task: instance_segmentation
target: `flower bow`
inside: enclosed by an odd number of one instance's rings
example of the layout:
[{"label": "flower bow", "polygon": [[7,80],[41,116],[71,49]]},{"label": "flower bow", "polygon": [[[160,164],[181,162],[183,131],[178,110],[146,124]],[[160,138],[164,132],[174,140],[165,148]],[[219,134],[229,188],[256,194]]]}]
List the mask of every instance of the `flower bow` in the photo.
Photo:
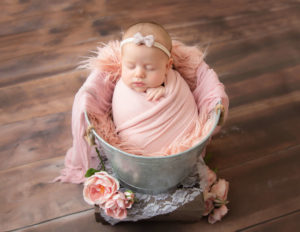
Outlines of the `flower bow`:
[{"label": "flower bow", "polygon": [[133,36],[134,40],[133,41],[134,43],[139,45],[142,44],[146,45],[148,47],[152,47],[154,43],[154,36],[152,35],[148,35],[144,37],[139,32],[137,33]]}]

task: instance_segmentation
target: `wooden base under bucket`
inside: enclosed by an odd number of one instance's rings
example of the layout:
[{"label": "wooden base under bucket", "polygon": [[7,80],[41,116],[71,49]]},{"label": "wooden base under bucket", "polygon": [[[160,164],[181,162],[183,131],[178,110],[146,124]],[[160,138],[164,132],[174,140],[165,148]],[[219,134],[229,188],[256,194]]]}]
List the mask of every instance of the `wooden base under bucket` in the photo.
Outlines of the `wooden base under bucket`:
[{"label": "wooden base under bucket", "polygon": [[[171,213],[162,215],[159,215],[145,220],[150,221],[166,221],[164,222],[171,221],[192,222],[199,221],[202,217],[202,215],[204,211],[204,206],[203,197],[201,193],[199,196],[198,196],[192,201],[184,205]],[[95,210],[95,218],[96,222],[98,222],[104,225],[109,225],[109,223],[105,221],[105,219],[101,216],[100,211],[101,210],[97,204],[94,208]]]}]

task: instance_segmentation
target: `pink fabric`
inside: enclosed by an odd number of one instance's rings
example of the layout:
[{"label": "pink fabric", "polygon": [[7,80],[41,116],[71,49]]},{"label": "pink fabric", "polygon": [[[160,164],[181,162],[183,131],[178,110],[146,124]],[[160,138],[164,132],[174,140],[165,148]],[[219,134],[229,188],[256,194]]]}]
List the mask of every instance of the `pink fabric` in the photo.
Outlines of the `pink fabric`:
[{"label": "pink fabric", "polygon": [[[65,158],[65,167],[62,171],[60,176],[53,181],[71,182],[74,183],[82,183],[85,179],[84,175],[88,168],[97,166],[99,162],[96,157],[94,149],[91,149],[85,140],[84,136],[87,126],[84,117],[84,112],[86,109],[97,131],[101,137],[114,146],[121,148],[119,149],[130,151],[128,144],[121,142],[115,131],[114,125],[110,117],[111,109],[112,97],[115,85],[121,74],[120,55],[120,45],[118,41],[113,41],[98,49],[98,56],[89,59],[82,67],[88,68],[92,71],[86,81],[76,94],[74,101],[72,112],[72,123],[73,145],[68,151]],[[177,41],[173,41],[172,56],[174,60],[174,67],[180,73],[187,83],[192,91],[200,114],[199,119],[206,120],[209,112],[213,110],[217,102],[221,100],[225,110],[225,120],[227,116],[228,106],[228,98],[224,90],[224,86],[220,83],[216,74],[203,60],[203,55],[200,50],[195,47],[189,47]],[[172,149],[168,152],[172,153]]]},{"label": "pink fabric", "polygon": [[[215,72],[211,69],[209,67],[204,61],[199,66],[196,74],[197,78],[197,82],[196,86],[197,86],[193,92],[194,97],[199,110],[203,117],[208,117],[209,113],[216,105],[220,100],[225,109],[224,116],[224,121],[226,121],[228,114],[229,100],[227,95],[225,92],[224,85],[219,81],[218,77]],[[221,126],[217,126],[214,132],[215,135],[221,128]]]},{"label": "pink fabric", "polygon": [[[72,125],[73,145],[67,152],[65,159],[65,167],[62,171],[61,176],[55,179],[55,181],[61,180],[62,182],[66,181],[74,183],[81,183],[85,180],[84,176],[88,168],[92,167],[96,168],[98,164],[97,155],[88,144],[84,138],[84,136],[87,126],[84,115],[84,111],[91,112],[95,115],[103,115],[111,106],[111,101],[114,84],[109,81],[104,79],[101,73],[93,71],[84,84],[79,90],[75,96],[72,111]],[[109,91],[99,91],[99,89],[106,89]]]},{"label": "pink fabric", "polygon": [[141,150],[139,155],[152,156],[168,155],[165,151],[175,141],[179,141],[185,134],[190,133],[191,130],[200,128],[198,117],[198,110],[193,96],[187,84],[176,70],[169,70],[165,83],[165,96],[158,101],[148,101],[145,93],[136,92],[127,86],[121,79],[116,85],[114,92],[112,104],[113,119],[116,126],[116,130],[123,141],[126,141]]}]

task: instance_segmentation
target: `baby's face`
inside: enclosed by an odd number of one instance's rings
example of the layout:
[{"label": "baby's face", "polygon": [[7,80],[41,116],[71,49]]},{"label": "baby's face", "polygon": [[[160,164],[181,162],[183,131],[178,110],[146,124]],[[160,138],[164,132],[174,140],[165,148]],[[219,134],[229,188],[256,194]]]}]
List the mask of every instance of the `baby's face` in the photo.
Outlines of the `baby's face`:
[{"label": "baby's face", "polygon": [[124,45],[122,49],[122,79],[127,86],[134,90],[138,92],[145,92],[149,88],[153,88],[161,86],[165,79],[167,72],[171,65],[168,58],[164,52],[157,48],[153,47],[147,47],[144,45],[137,45],[133,43],[129,43]]}]

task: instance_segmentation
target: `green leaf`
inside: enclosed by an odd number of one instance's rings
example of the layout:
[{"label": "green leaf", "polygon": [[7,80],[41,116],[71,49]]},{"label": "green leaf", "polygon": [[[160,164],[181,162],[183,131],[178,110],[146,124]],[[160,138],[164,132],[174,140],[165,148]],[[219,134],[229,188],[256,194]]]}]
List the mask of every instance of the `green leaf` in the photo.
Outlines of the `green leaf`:
[{"label": "green leaf", "polygon": [[207,153],[204,158],[204,162],[207,164],[211,159],[212,158],[212,154],[211,153]]},{"label": "green leaf", "polygon": [[126,189],[125,193],[126,192],[133,193],[133,191],[132,190]]},{"label": "green leaf", "polygon": [[85,176],[85,177],[89,177],[93,175],[97,172],[98,172],[101,170],[97,170],[93,168],[89,168],[86,173]]},{"label": "green leaf", "polygon": [[212,169],[217,175],[218,169],[218,168],[214,168]]}]

